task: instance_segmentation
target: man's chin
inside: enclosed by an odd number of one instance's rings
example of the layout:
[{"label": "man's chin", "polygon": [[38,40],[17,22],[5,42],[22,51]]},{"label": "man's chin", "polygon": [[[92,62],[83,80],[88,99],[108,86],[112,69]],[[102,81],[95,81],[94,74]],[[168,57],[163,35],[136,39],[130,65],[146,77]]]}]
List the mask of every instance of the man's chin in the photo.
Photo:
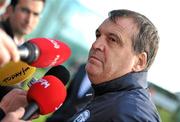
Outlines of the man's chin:
[{"label": "man's chin", "polygon": [[33,31],[31,29],[25,29],[22,31],[23,35],[25,35],[29,34]]},{"label": "man's chin", "polygon": [[27,35],[31,33],[31,31],[28,31],[24,32],[24,35]]},{"label": "man's chin", "polygon": [[88,62],[85,67],[86,71],[90,71],[94,69],[96,67],[95,64]]},{"label": "man's chin", "polygon": [[97,65],[91,63],[87,63],[85,68],[87,73],[91,75],[97,74],[97,71],[99,71],[99,69]]}]

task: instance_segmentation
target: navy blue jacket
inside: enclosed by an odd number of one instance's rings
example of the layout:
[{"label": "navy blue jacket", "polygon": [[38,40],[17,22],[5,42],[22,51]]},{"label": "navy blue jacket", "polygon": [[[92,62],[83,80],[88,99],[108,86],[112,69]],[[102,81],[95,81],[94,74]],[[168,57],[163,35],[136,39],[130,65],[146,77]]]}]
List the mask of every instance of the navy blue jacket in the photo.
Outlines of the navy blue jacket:
[{"label": "navy blue jacket", "polygon": [[88,102],[89,101],[93,98],[93,90],[90,84],[89,88],[84,92],[83,96],[79,97],[78,94],[82,88],[82,87],[86,87],[83,85],[85,81],[86,84],[91,81],[86,81],[84,79],[85,75],[86,77],[85,64],[82,64],[78,69],[78,70],[74,76],[67,90],[67,96],[65,101],[61,107],[49,117],[47,118],[46,122],[67,122],[67,120],[75,114],[80,108],[85,106]]},{"label": "navy blue jacket", "polygon": [[96,85],[92,85],[94,89],[95,93],[95,96],[93,100],[85,107],[78,113],[73,116],[69,121],[78,122],[160,122],[160,119],[155,106],[152,102],[148,91],[147,90],[147,84],[146,79],[147,73],[145,72],[141,72],[137,73],[130,73],[116,79]]}]

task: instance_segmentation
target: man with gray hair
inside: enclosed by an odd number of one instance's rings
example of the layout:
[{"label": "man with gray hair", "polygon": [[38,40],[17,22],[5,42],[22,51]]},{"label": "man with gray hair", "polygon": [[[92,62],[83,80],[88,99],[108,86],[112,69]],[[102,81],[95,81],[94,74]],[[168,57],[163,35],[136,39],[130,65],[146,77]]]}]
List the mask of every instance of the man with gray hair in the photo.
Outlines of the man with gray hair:
[{"label": "man with gray hair", "polygon": [[89,54],[88,60],[85,68],[94,90],[94,98],[81,110],[68,120],[70,121],[77,122],[159,122],[161,121],[156,108],[152,102],[148,90],[147,76],[147,72],[153,62],[157,52],[158,48],[159,41],[159,37],[156,28],[149,19],[142,15],[136,12],[128,10],[114,10],[109,13],[109,17],[98,27],[95,33],[96,39],[91,48]]}]

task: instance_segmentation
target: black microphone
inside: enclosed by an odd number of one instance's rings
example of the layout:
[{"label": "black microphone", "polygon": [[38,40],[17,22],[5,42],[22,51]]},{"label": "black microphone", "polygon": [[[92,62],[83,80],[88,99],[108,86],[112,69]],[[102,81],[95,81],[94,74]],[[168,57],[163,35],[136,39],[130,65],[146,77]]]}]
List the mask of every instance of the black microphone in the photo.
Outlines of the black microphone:
[{"label": "black microphone", "polygon": [[[70,79],[70,73],[65,66],[61,65],[57,65],[59,66],[55,66],[51,68],[46,72],[44,76],[48,75],[52,75],[56,77],[61,80],[64,85],[68,84],[67,83]],[[29,87],[38,80],[34,78],[32,78],[28,83],[28,87]]]},{"label": "black microphone", "polygon": [[57,65],[59,66],[55,66],[49,69],[45,74],[46,75],[51,75],[55,76],[60,79],[63,83],[65,86],[70,79],[70,73],[65,66],[61,65]]}]

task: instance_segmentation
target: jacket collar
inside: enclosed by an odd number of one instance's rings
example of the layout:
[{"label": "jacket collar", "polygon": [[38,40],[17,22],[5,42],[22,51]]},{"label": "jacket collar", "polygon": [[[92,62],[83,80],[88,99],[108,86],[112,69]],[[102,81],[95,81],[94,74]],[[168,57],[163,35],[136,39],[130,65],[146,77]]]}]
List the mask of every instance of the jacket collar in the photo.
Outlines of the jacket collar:
[{"label": "jacket collar", "polygon": [[100,95],[101,95],[108,92],[123,91],[128,91],[134,89],[140,89],[145,88],[143,89],[147,88],[148,85],[147,80],[147,72],[132,72],[134,73],[129,73],[125,75],[110,81],[109,81],[99,84],[96,85],[92,84],[92,88],[93,87],[95,92],[95,96]]}]

